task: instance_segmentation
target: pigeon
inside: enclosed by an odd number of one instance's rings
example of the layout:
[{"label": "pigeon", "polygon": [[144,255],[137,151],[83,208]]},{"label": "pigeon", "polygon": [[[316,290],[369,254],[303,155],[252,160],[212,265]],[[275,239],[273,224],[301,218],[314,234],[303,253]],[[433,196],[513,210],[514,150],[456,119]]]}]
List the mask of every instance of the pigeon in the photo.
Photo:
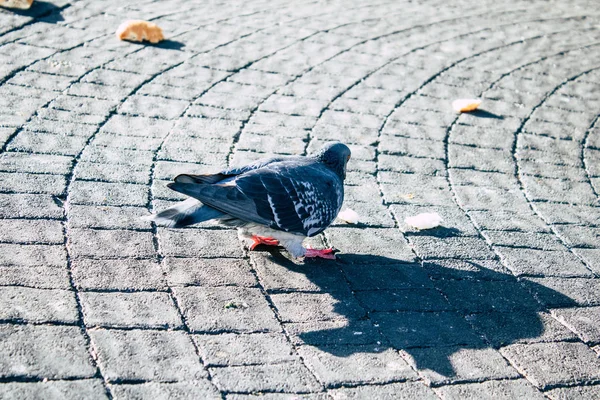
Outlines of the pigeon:
[{"label": "pigeon", "polygon": [[269,245],[281,245],[294,257],[315,257],[335,259],[334,248],[318,250],[303,246],[304,239],[321,233],[334,221],[340,210],[344,199],[344,182],[346,175],[346,167],[351,155],[350,148],[339,142],[334,142],[326,145],[314,156],[294,156],[269,158],[238,168],[232,168],[213,174],[195,175],[185,174],[179,175],[167,187],[190,197],[186,200],[149,217],[156,225],[172,228],[179,228],[209,220],[215,220],[224,225],[237,227],[239,236],[243,240],[248,240],[250,251],[260,244]]}]

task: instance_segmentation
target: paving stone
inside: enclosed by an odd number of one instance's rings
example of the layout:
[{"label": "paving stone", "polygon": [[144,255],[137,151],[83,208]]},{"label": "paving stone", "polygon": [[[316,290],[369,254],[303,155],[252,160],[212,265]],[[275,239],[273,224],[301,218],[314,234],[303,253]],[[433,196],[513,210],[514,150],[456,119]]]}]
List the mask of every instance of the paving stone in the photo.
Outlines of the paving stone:
[{"label": "paving stone", "polygon": [[580,277],[591,276],[591,273],[579,259],[572,253],[568,251],[549,251],[521,248],[495,247],[495,249],[508,267],[517,275],[544,276]]},{"label": "paving stone", "polygon": [[506,312],[493,311],[479,314],[475,314],[467,316],[467,320],[475,327],[475,329],[485,336],[487,340],[497,347],[514,343],[523,343],[548,342],[562,340],[571,340],[575,339],[575,335],[568,329],[547,313],[538,311],[525,309]]},{"label": "paving stone", "polygon": [[297,359],[291,346],[283,334],[267,334],[260,333],[256,334],[243,334],[195,335],[194,339],[198,346],[200,354],[206,366],[223,366],[244,365],[277,363],[285,361],[293,361]]},{"label": "paving stone", "polygon": [[591,207],[580,205],[573,205],[557,203],[546,203],[540,202],[532,204],[534,208],[539,211],[550,224],[560,224],[564,223],[583,224],[593,225],[600,215],[600,207]]},{"label": "paving stone", "polygon": [[133,257],[146,258],[154,256],[155,252],[152,239],[152,234],[149,232],[144,232],[121,230],[102,230],[82,229],[78,228],[69,230],[69,244],[72,257],[76,258],[87,257],[102,257],[106,258],[125,257]]},{"label": "paving stone", "polygon": [[410,239],[412,245],[418,255],[424,259],[439,258],[468,259],[494,259],[495,255],[481,238],[461,237],[455,237],[437,238],[433,236],[412,236]]},{"label": "paving stone", "polygon": [[70,324],[74,324],[78,322],[79,317],[74,292],[65,290],[58,290],[38,289],[23,287],[12,287],[0,287],[0,319],[10,321],[23,321],[36,323],[51,322]]},{"label": "paving stone", "polygon": [[587,183],[583,182],[575,182],[567,180],[560,180],[556,179],[532,177],[523,174],[522,178],[526,193],[531,200],[546,201],[554,201],[567,202],[571,204],[597,205],[597,197],[594,193],[591,186]]},{"label": "paving stone", "polygon": [[535,310],[539,308],[538,304],[530,294],[516,281],[507,280],[501,281],[440,280],[435,282],[435,286],[442,292],[452,306],[464,312],[479,312],[500,311]]},{"label": "paving stone", "polygon": [[450,179],[453,185],[462,186],[467,186],[484,187],[508,190],[519,190],[519,184],[514,175],[508,173],[479,171],[471,169],[448,168]]},{"label": "paving stone", "polygon": [[0,244],[0,266],[34,267],[37,266],[62,267],[66,267],[66,253],[62,245],[29,245],[7,244]]},{"label": "paving stone", "polygon": [[336,265],[320,265],[313,263],[296,264],[286,259],[270,257],[256,253],[251,255],[251,260],[263,287],[267,290],[272,291],[323,291],[327,292],[334,291],[348,291],[348,288],[340,271]]},{"label": "paving stone", "polygon": [[152,117],[167,119],[174,119],[181,115],[187,106],[188,102],[180,100],[169,99],[160,97],[134,95],[129,97],[120,107],[120,111],[134,116]]},{"label": "paving stone", "polygon": [[365,313],[350,293],[345,290],[341,292],[321,293],[300,293],[302,292],[275,294],[271,295],[271,298],[276,307],[283,322],[302,322],[320,320],[349,319],[357,319],[362,317]]},{"label": "paving stone", "polygon": [[141,217],[148,215],[148,209],[140,207],[122,207],[100,206],[70,205],[68,212],[68,224],[70,228],[92,228],[150,230],[151,226],[149,221],[142,220]]},{"label": "paving stone", "polygon": [[82,379],[82,380],[64,381],[30,382],[15,382],[5,383],[0,386],[0,395],[3,399],[10,400],[16,400],[25,398],[34,399],[48,399],[52,398],[71,399],[75,399],[81,397],[92,400],[100,400],[109,399],[100,379]]},{"label": "paving stone", "polygon": [[553,389],[545,393],[553,400],[568,400],[566,399],[579,400],[593,398],[600,395],[600,385],[596,385],[592,386],[580,386],[560,388]]},{"label": "paving stone", "polygon": [[25,152],[30,152],[68,156],[77,156],[86,145],[88,138],[84,136],[67,136],[54,134],[23,131],[8,144],[8,149],[12,151]]},{"label": "paving stone", "polygon": [[551,228],[540,218],[533,214],[513,213],[509,211],[499,210],[487,210],[483,211],[470,211],[469,215],[478,228],[482,230],[511,231],[534,232],[549,232]]},{"label": "paving stone", "polygon": [[114,384],[110,385],[111,392],[115,398],[140,399],[152,398],[159,399],[165,398],[188,399],[221,399],[221,396],[217,389],[206,379],[197,379],[193,381],[168,383],[152,382],[136,384]]},{"label": "paving stone", "polygon": [[443,386],[435,390],[445,399],[462,399],[466,398],[489,399],[501,399],[508,400],[516,398],[525,398],[534,400],[543,399],[546,397],[523,378],[516,380],[505,380]]},{"label": "paving stone", "polygon": [[285,324],[286,331],[290,337],[293,344],[303,344],[316,346],[329,345],[351,345],[374,344],[381,344],[384,340],[382,336],[369,320],[355,320],[351,321],[343,320],[334,320],[332,321],[314,321],[295,323],[289,323]]},{"label": "paving stone", "polygon": [[474,210],[500,210],[524,213],[528,213],[530,209],[526,199],[523,194],[515,190],[511,190],[507,191],[499,189],[471,187],[467,186],[459,186],[454,188],[459,203],[461,207],[469,211]]},{"label": "paving stone", "polygon": [[261,293],[259,289],[251,288],[225,287],[212,288],[196,287],[174,288],[175,297],[183,314],[189,329],[194,332],[216,333],[225,331],[234,332],[254,332],[279,331],[280,327],[265,298]]},{"label": "paving stone", "polygon": [[466,260],[444,259],[432,259],[423,262],[423,267],[427,274],[436,280],[455,279],[461,280],[464,279],[474,280],[495,281],[509,280],[513,279],[512,273],[497,260]]},{"label": "paving stone", "polygon": [[175,258],[167,257],[164,261],[164,265],[166,278],[170,285],[175,286],[203,286],[207,287],[222,286],[238,286],[249,287],[256,286],[257,282],[246,260],[241,260],[226,258],[206,258],[202,259],[194,258]]},{"label": "paving stone", "polygon": [[481,171],[492,172],[513,173],[515,168],[513,162],[512,157],[509,151],[449,144],[448,147],[448,167],[473,169]]},{"label": "paving stone", "polygon": [[390,290],[360,291],[354,293],[357,299],[365,309],[371,312],[386,311],[445,311],[455,309],[442,296],[439,292],[433,289],[403,289],[401,290]]},{"label": "paving stone", "polygon": [[342,271],[350,283],[350,287],[354,290],[366,290],[424,288],[430,288],[432,285],[425,271],[420,264],[398,263],[385,263],[372,265],[356,263],[342,265]]},{"label": "paving stone", "polygon": [[[374,264],[405,262],[412,262],[415,258],[408,244],[401,234],[401,233],[393,229],[361,229],[361,230],[349,228],[331,228],[326,231],[331,245],[341,250],[340,258],[345,262],[351,263]],[[360,242],[360,247],[355,244]]]},{"label": "paving stone", "polygon": [[572,307],[568,308],[563,308],[552,310],[552,314],[560,321],[579,336],[585,343],[596,343],[600,342],[600,331],[598,328],[598,320],[600,320],[600,307]]},{"label": "paving stone", "polygon": [[109,382],[124,380],[144,380],[171,381],[198,380],[207,376],[194,349],[191,339],[183,331],[115,330],[107,330],[100,329],[89,331],[92,344],[98,355],[98,363],[103,375]]},{"label": "paving stone", "polygon": [[145,206],[148,202],[148,188],[144,186],[124,183],[109,183],[85,181],[76,181],[71,184],[69,192],[69,199],[71,203],[76,204],[126,206]]},{"label": "paving stone", "polygon": [[169,294],[164,292],[110,293],[102,293],[86,292],[80,294],[84,317],[87,326],[93,327],[124,328],[178,328],[182,326],[181,319]]},{"label": "paving stone", "polygon": [[7,172],[25,172],[36,173],[59,174],[66,174],[70,172],[72,161],[71,157],[54,155],[34,154],[8,152],[1,155],[0,158],[0,170]]},{"label": "paving stone", "polygon": [[320,386],[307,369],[300,362],[294,362],[290,363],[282,363],[274,365],[240,366],[225,368],[210,368],[214,384],[222,391],[245,392],[249,393],[256,392],[268,391],[304,393],[319,390]]},{"label": "paving stone", "polygon": [[258,399],[269,400],[327,400],[331,398],[325,393],[296,394],[286,393],[258,393],[256,394],[227,394],[226,397],[227,400],[254,400]]},{"label": "paving stone", "polygon": [[0,375],[5,378],[11,377],[60,379],[69,378],[92,378],[95,374],[95,369],[90,362],[90,358],[81,328],[72,326],[0,325],[0,354],[4,354],[0,359]]},{"label": "paving stone", "polygon": [[418,382],[405,382],[401,383],[394,383],[386,385],[368,385],[351,388],[341,388],[327,392],[336,400],[365,399],[376,398],[384,400],[389,400],[394,399],[405,400],[417,398],[427,400],[434,400],[438,398],[432,390],[422,383]]},{"label": "paving stone", "polygon": [[595,353],[583,343],[557,342],[552,343],[515,344],[501,349],[502,354],[522,373],[527,376],[529,381],[542,390],[557,385],[561,385],[566,382],[581,383],[598,380],[600,368],[600,361]]},{"label": "paving stone", "polygon": [[591,269],[594,273],[598,274],[600,271],[600,249],[571,249],[575,254],[582,259],[589,269]]},{"label": "paving stone", "polygon": [[482,234],[493,246],[507,246],[517,248],[521,247],[530,249],[534,249],[550,251],[566,251],[567,249],[555,235],[543,233],[517,232],[507,232],[483,231]]},{"label": "paving stone", "polygon": [[98,260],[81,258],[72,260],[72,270],[73,280],[76,286],[81,289],[98,290],[162,290],[166,289],[166,283],[160,265],[155,260],[132,259]]},{"label": "paving stone", "polygon": [[64,240],[62,224],[58,221],[38,220],[5,219],[0,221],[0,242],[21,243],[25,244],[29,243],[58,244],[62,244]]},{"label": "paving stone", "polygon": [[530,288],[535,294],[539,301],[543,303],[546,307],[568,307],[578,305],[583,306],[600,305],[600,292],[597,285],[597,279],[575,278],[543,277],[545,278],[527,278],[526,282],[531,282]]},{"label": "paving stone", "polygon": [[472,330],[462,316],[455,312],[398,312],[396,313],[375,313],[371,316],[379,326],[383,334],[396,349],[441,345],[445,346],[458,344],[467,345],[481,344],[481,338]]},{"label": "paving stone", "polygon": [[568,246],[577,247],[587,247],[594,248],[600,246],[600,227],[565,226],[556,226],[555,229],[562,240],[565,241]]},{"label": "paving stone", "polygon": [[394,351],[390,349],[382,349],[376,346],[356,346],[322,347],[300,346],[298,351],[307,366],[326,387],[337,387],[341,385],[373,383],[386,383],[401,380],[416,379],[417,375],[401,357]]},{"label": "paving stone", "polygon": [[242,248],[239,242],[235,231],[227,230],[181,230],[159,229],[159,235],[163,254],[167,256],[210,257],[225,257],[230,258],[242,256]]},{"label": "paving stone", "polygon": [[417,348],[404,351],[410,364],[415,368],[419,369],[421,374],[428,384],[437,385],[464,382],[474,382],[485,380],[515,378],[520,377],[517,371],[511,367],[498,351],[490,348],[432,347],[434,348]]},{"label": "paving stone", "polygon": [[66,181],[63,175],[50,175],[15,173],[0,173],[0,191],[16,193],[34,193],[58,195],[62,194],[64,192],[66,185]]}]

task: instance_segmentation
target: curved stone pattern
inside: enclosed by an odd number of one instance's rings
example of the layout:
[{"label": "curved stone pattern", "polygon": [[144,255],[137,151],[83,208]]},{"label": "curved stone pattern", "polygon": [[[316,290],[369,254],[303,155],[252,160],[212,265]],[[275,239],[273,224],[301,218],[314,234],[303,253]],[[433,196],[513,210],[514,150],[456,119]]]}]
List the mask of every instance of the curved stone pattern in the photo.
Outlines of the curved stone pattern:
[{"label": "curved stone pattern", "polygon": [[[0,10],[0,313],[0,398],[304,398],[308,399],[387,398],[600,398],[600,12],[595,1],[425,2],[292,2],[280,1],[212,3],[171,0],[139,2],[36,0],[29,11]],[[332,139],[349,143],[353,153],[346,189],[346,204],[362,217],[359,226],[337,224],[312,243],[340,248],[339,262],[293,263],[276,253],[245,251],[234,231],[209,223],[181,230],[158,229],[139,218],[183,198],[165,186],[178,173],[195,173],[241,164],[270,155],[308,154]],[[168,39],[157,46],[118,42],[113,32],[124,19],[147,19],[162,27]],[[403,219],[421,212],[438,212],[444,219],[443,227],[421,232],[408,228]],[[483,98],[480,111],[457,115],[449,106],[455,98]]]}]

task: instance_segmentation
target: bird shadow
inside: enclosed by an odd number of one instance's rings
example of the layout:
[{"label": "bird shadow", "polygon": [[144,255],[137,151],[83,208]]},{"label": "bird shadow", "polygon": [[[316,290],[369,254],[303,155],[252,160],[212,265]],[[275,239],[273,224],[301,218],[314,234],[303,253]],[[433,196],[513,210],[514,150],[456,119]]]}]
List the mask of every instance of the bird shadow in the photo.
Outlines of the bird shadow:
[{"label": "bird shadow", "polygon": [[29,9],[25,10],[8,8],[4,8],[0,7],[0,10],[4,10],[12,13],[17,15],[40,19],[43,22],[55,24],[64,20],[61,13],[63,7],[59,7],[54,4],[50,2],[35,0]]},{"label": "bird shadow", "polygon": [[[496,349],[509,344],[540,340],[547,333],[548,324],[559,324],[549,316],[547,307],[535,299],[547,299],[554,306],[566,307],[576,305],[572,299],[542,285],[528,280],[519,280],[494,260],[441,260],[433,262],[404,262],[386,257],[362,254],[338,254],[337,260],[311,260],[300,264],[289,259],[276,248],[262,248],[263,252],[254,253],[252,257],[260,257],[263,267],[257,271],[267,279],[277,281],[279,286],[266,289],[276,293],[302,291],[326,293],[332,301],[322,305],[324,309],[333,309],[328,319],[316,317],[317,323],[290,323],[292,334],[300,344],[312,346],[339,357],[368,352],[377,353],[390,349],[402,351],[416,369],[429,371],[450,379],[458,374],[452,359],[454,354],[464,349]],[[315,310],[315,315],[328,314],[323,310]]]}]

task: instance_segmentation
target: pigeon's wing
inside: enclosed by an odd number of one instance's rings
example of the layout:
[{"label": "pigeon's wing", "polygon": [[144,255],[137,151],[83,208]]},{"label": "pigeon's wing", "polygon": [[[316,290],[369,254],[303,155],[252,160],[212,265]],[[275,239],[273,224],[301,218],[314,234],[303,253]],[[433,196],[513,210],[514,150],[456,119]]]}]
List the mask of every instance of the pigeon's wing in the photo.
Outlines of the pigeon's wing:
[{"label": "pigeon's wing", "polygon": [[340,179],[331,171],[322,165],[315,163],[300,163],[280,162],[247,172],[225,184],[208,185],[204,184],[175,183],[168,185],[173,189],[196,198],[205,204],[242,220],[259,223],[278,230],[312,236],[321,232],[331,224],[337,215],[343,201],[343,185]]},{"label": "pigeon's wing", "polygon": [[233,176],[236,176],[255,169],[261,168],[272,163],[282,161],[286,159],[285,157],[275,157],[271,158],[260,160],[242,167],[230,168],[214,174],[202,174],[198,175],[186,174],[181,174],[175,177],[174,181],[180,183],[212,184],[217,183]]},{"label": "pigeon's wing", "polygon": [[272,220],[271,227],[289,232],[298,233],[308,236],[313,236],[321,232],[329,226],[337,216],[343,201],[343,184],[340,178],[332,171],[319,163],[309,163],[302,165],[287,163],[275,163],[265,168],[251,172],[236,179],[236,185],[241,191],[255,202],[259,215]]}]

